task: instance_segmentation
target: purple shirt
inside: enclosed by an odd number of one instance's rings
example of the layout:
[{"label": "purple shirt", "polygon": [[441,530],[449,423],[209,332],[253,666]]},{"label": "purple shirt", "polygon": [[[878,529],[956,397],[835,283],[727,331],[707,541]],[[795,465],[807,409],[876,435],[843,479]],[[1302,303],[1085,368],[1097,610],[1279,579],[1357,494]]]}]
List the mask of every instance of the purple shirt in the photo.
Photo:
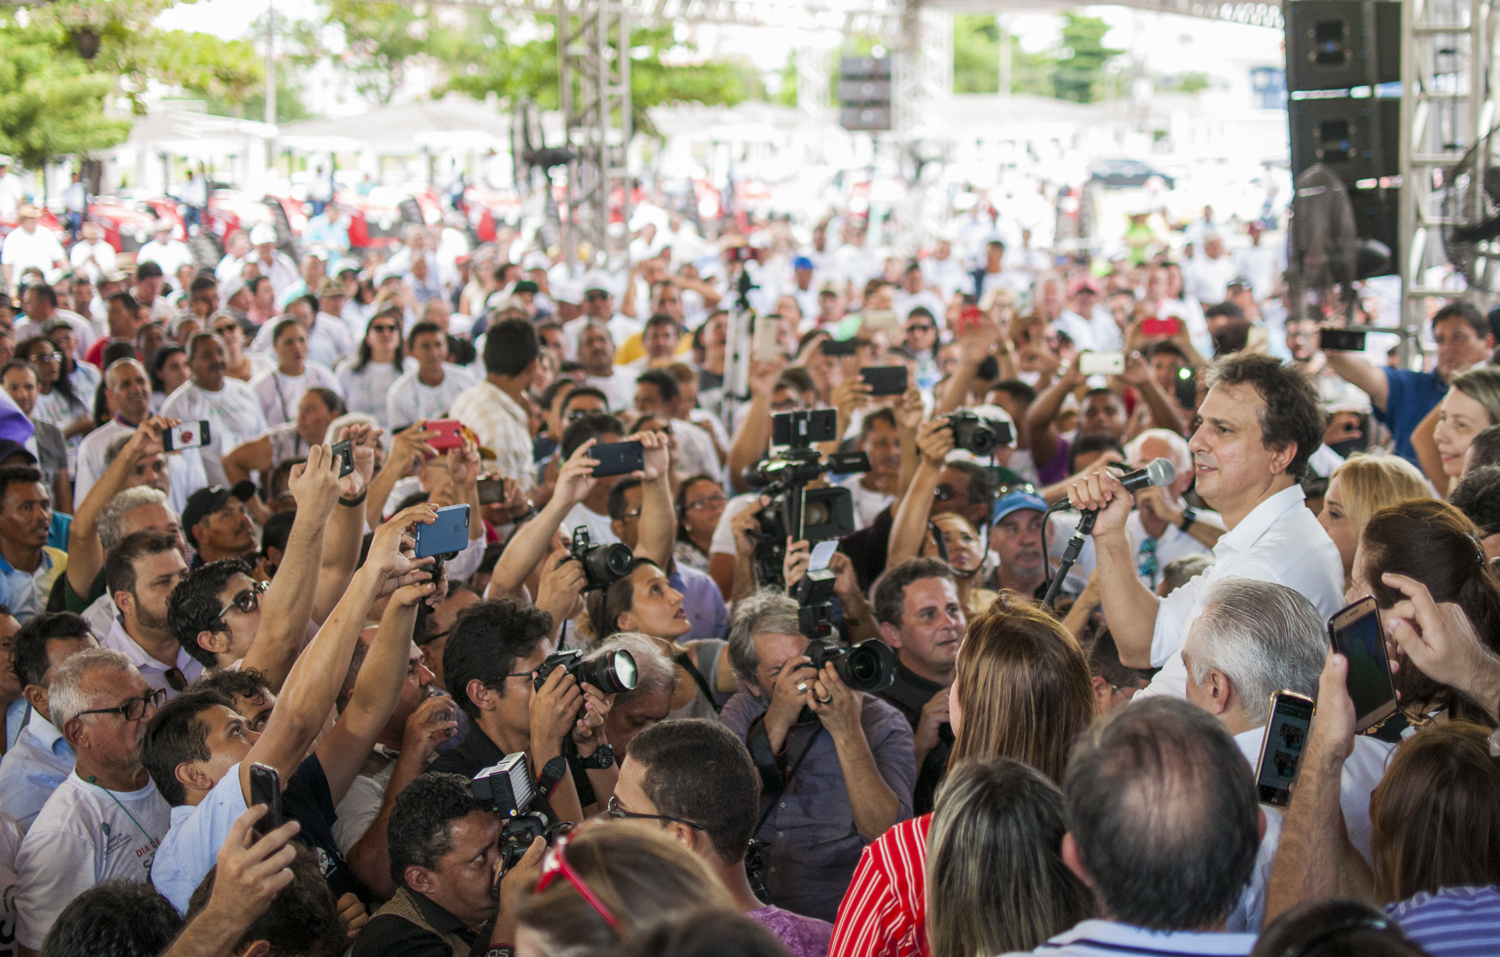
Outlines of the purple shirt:
[{"label": "purple shirt", "polygon": [[1072,445],[1071,440],[1061,435],[1058,440],[1057,451],[1051,460],[1044,464],[1036,463],[1035,467],[1040,484],[1044,486],[1055,484],[1069,477],[1067,467]]},{"label": "purple shirt", "polygon": [[792,957],[827,957],[833,926],[825,921],[799,915],[772,905],[745,912],[747,916],[756,921],[777,938]]},{"label": "purple shirt", "polygon": [[[771,844],[765,852],[767,890],[775,904],[800,914],[832,922],[867,843],[855,825],[849,794],[832,736],[815,721],[793,726],[784,745],[789,767],[798,760],[817,731],[803,762],[782,791],[763,793],[760,809],[768,814],[757,836]],[[861,727],[880,776],[898,797],[897,822],[911,818],[916,772],[912,732],[904,716],[891,705],[869,694],[862,695]],[[742,691],[731,698],[719,716],[722,723],[744,740],[754,719],[766,710],[766,703]]]},{"label": "purple shirt", "polygon": [[719,588],[710,576],[702,572],[675,562],[673,573],[669,577],[670,586],[683,595],[683,609],[693,628],[682,640],[697,640],[711,638],[723,638],[728,631],[729,616]]}]

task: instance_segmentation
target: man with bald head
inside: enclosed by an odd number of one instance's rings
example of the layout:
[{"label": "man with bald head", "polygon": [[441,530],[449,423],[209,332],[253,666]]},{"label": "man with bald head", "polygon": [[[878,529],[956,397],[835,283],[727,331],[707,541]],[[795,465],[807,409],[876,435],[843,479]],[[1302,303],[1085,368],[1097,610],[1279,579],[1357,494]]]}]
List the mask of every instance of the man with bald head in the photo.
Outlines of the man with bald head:
[{"label": "man with bald head", "polygon": [[[139,361],[127,358],[117,360],[105,371],[104,386],[114,412],[110,421],[92,432],[80,444],[74,494],[74,502],[82,502],[106,469],[105,456],[107,447],[116,436],[135,431],[150,415],[151,383],[145,369]],[[170,480],[169,501],[175,511],[181,512],[191,491],[208,485],[200,453],[196,449],[167,455]]]}]

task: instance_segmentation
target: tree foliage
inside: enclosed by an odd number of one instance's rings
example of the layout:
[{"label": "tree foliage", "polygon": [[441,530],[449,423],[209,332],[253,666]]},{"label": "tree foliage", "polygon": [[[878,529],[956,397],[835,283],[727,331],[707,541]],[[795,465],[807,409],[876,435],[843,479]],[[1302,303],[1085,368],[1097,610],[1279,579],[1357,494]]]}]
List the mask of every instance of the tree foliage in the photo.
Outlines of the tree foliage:
[{"label": "tree foliage", "polygon": [[[1106,69],[1110,61],[1124,51],[1104,47],[1102,41],[1109,27],[1102,19],[1065,12],[1063,19],[1061,46],[1057,49],[1032,53],[1024,50],[1013,33],[1005,37],[1011,51],[1011,91],[1083,102],[1092,102],[1102,96]],[[954,92],[959,93],[996,93],[999,88],[1000,37],[998,25],[993,15],[954,15]]]},{"label": "tree foliage", "polygon": [[1109,62],[1124,51],[1104,46],[1103,39],[1109,28],[1106,21],[1066,11],[1063,15],[1062,38],[1062,49],[1058,52],[1053,79],[1054,96],[1059,99],[1083,103],[1093,102],[1102,96],[1106,68]]},{"label": "tree foliage", "polygon": [[59,48],[72,39],[55,30],[21,28],[12,21],[0,26],[0,150],[13,155],[26,167],[39,167],[50,157],[99,151],[118,144],[129,134],[130,122],[104,116],[104,103],[115,84],[110,77],[89,71],[82,59]]}]

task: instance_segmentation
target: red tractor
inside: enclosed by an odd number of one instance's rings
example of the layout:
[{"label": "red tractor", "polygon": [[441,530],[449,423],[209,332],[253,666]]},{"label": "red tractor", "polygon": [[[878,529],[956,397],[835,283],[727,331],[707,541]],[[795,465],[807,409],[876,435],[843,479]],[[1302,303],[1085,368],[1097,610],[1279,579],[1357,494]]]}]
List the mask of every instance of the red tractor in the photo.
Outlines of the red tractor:
[{"label": "red tractor", "polygon": [[93,198],[88,207],[88,218],[103,227],[105,240],[119,253],[133,254],[143,245],[151,240],[159,222],[172,222],[174,238],[181,239],[185,232],[174,201],[165,197],[139,202],[115,196],[99,196]]},{"label": "red tractor", "polygon": [[248,230],[263,223],[273,226],[276,232],[278,249],[295,260],[298,256],[298,233],[294,229],[284,201],[272,196],[258,196],[232,189],[216,189],[210,194],[202,228],[188,241],[195,257],[201,265],[213,266],[223,258],[225,238],[236,229]]}]

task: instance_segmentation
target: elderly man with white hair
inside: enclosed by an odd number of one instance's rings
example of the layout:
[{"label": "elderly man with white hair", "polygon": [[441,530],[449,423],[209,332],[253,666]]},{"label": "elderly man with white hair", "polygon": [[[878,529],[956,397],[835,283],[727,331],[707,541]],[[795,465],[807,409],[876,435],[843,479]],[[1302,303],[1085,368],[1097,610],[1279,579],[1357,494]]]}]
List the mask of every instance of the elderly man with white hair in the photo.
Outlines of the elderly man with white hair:
[{"label": "elderly man with white hair", "polygon": [[[1190,627],[1183,646],[1183,659],[1187,669],[1187,700],[1221,720],[1254,770],[1258,762],[1269,722],[1270,698],[1275,691],[1288,690],[1315,699],[1329,646],[1324,619],[1307,598],[1285,585],[1229,576],[1212,584],[1203,595],[1203,608]],[[1350,842],[1369,861],[1371,840],[1370,797],[1383,775],[1392,744],[1361,734],[1343,768],[1339,797]],[[1232,915],[1230,929],[1254,929],[1260,927],[1268,881],[1280,833],[1281,812],[1266,806],[1267,827],[1250,887]]]},{"label": "elderly man with white hair", "polygon": [[[1140,468],[1159,457],[1167,458],[1176,470],[1176,479],[1167,487],[1142,489],[1136,493],[1136,508],[1127,519],[1126,532],[1135,560],[1137,576],[1147,588],[1155,591],[1161,581],[1163,569],[1170,561],[1193,555],[1212,556],[1212,547],[1225,530],[1223,522],[1217,513],[1207,510],[1193,510],[1182,497],[1193,479],[1192,457],[1186,441],[1181,435],[1166,429],[1148,429],[1125,445],[1125,459],[1130,468]],[[1096,563],[1093,539],[1087,539],[1077,562],[1069,575],[1069,583],[1077,590],[1082,589]],[[1078,519],[1077,513],[1062,513],[1053,516],[1059,543],[1071,535]]]}]

